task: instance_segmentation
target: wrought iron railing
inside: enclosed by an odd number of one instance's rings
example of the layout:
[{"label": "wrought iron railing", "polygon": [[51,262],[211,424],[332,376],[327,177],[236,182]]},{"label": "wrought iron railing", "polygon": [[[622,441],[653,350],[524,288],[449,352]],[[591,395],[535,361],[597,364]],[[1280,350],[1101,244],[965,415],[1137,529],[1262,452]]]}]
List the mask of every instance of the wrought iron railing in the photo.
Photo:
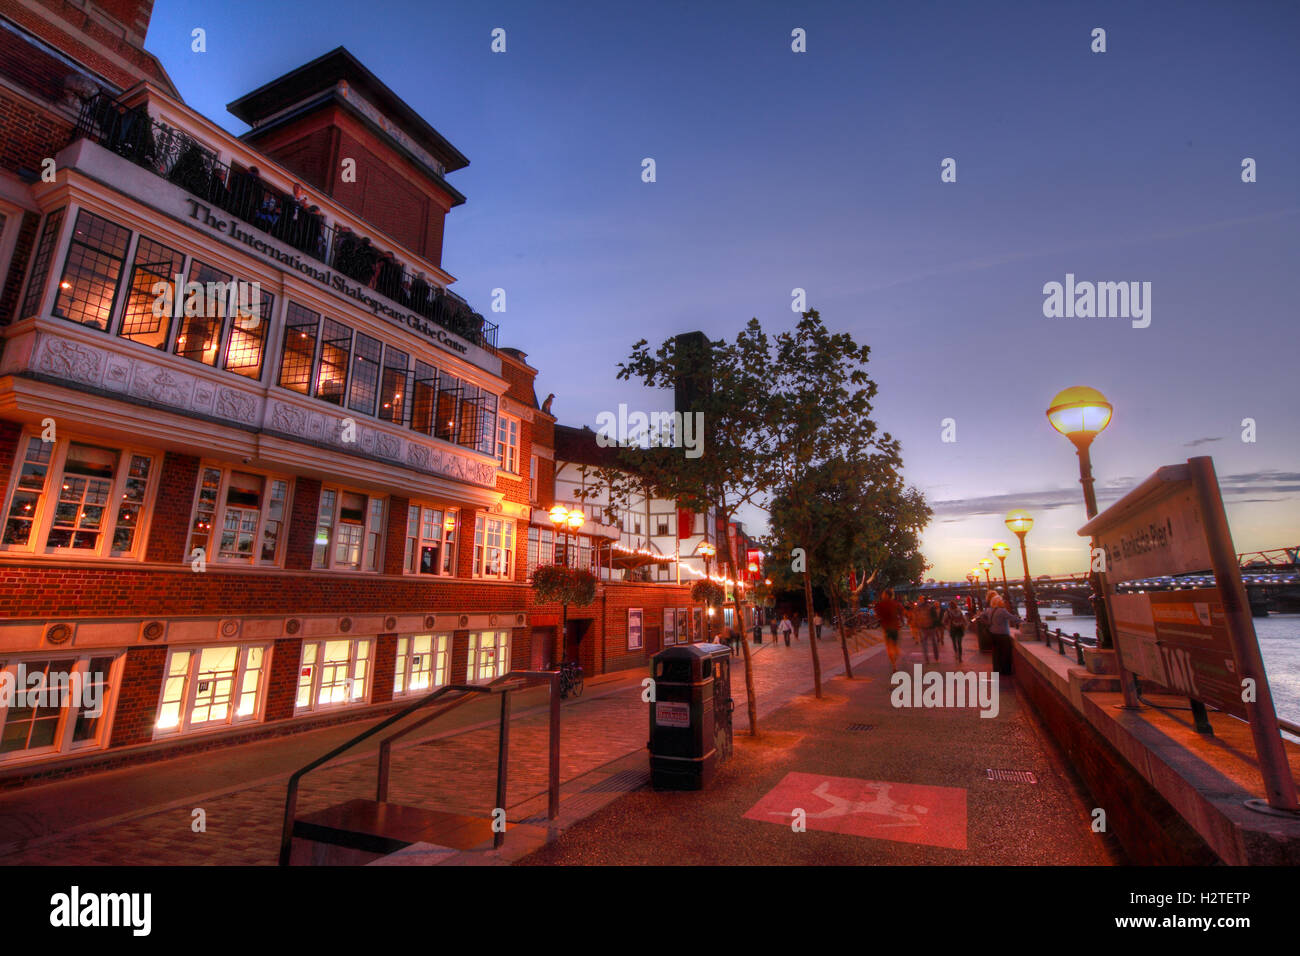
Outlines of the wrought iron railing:
[{"label": "wrought iron railing", "polygon": [[495,350],[498,327],[473,310],[462,298],[429,282],[422,272],[411,273],[392,253],[372,245],[370,238],[327,222],[316,206],[283,193],[262,180],[253,167],[243,169],[220,162],[217,156],[184,132],[153,119],[143,107],[126,108],[102,92],[85,101],[72,140],[86,138],[177,185],[209,205],[218,208],[472,343]]}]

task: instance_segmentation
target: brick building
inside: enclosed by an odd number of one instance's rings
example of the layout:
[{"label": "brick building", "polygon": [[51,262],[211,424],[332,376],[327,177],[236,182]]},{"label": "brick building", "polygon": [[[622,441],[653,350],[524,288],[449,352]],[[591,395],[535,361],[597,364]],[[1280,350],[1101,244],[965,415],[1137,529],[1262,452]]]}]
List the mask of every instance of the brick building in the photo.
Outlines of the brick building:
[{"label": "brick building", "polygon": [[[525,353],[497,345],[497,328],[447,288],[455,280],[441,267],[444,217],[465,199],[447,180],[469,160],[345,50],[337,49],[233,102],[229,109],[253,128],[238,138],[187,107],[157,61],[140,47],[152,9],[149,0],[0,0],[0,472],[5,494],[0,553],[0,680],[63,675],[104,691],[100,708],[68,694],[52,703],[0,698],[0,784],[165,755],[371,716],[440,683],[490,680],[513,668],[551,666],[558,651],[558,607],[534,607],[524,552],[530,529],[554,502],[554,418],[538,405]],[[629,581],[621,573],[604,582],[595,606],[574,611],[574,652],[591,673],[644,664],[647,627],[662,627],[663,606],[689,606],[685,587]]]}]

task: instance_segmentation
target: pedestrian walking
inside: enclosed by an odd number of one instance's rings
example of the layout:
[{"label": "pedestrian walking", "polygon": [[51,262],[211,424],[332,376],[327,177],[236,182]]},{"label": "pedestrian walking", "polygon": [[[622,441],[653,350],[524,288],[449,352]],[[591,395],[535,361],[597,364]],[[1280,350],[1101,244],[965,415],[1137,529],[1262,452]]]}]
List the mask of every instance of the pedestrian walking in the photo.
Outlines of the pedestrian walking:
[{"label": "pedestrian walking", "polygon": [[891,666],[891,675],[897,668],[897,662],[899,655],[899,632],[901,628],[904,608],[894,597],[893,588],[885,588],[875,606],[876,613],[885,637],[886,647]]},{"label": "pedestrian walking", "polygon": [[785,644],[788,648],[791,643],[791,635],[793,631],[793,627],[789,615],[784,615],[778,629],[780,634],[784,639]]},{"label": "pedestrian walking", "polygon": [[923,652],[927,664],[932,653],[935,662],[939,663],[939,656],[942,644],[941,615],[937,604],[929,598],[924,598],[918,612],[919,623],[921,623]]},{"label": "pedestrian walking", "polygon": [[986,617],[987,624],[993,640],[993,667],[999,674],[1008,675],[1012,673],[1012,662],[1011,627],[1020,627],[1020,622],[1007,608],[1002,596],[995,591],[989,590],[987,597],[988,608],[983,613]]},{"label": "pedestrian walking", "polygon": [[814,638],[819,640],[820,637],[823,620],[819,613],[813,617]]},{"label": "pedestrian walking", "polygon": [[947,627],[956,659],[960,663],[963,659],[963,650],[962,645],[967,623],[966,617],[957,599],[953,598],[943,612],[942,624]]}]

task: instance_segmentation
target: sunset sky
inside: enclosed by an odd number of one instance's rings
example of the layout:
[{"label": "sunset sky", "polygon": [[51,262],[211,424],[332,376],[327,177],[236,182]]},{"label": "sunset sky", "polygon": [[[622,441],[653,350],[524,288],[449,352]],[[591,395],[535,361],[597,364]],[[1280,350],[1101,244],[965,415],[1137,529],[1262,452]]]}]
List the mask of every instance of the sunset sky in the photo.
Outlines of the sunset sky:
[{"label": "sunset sky", "polygon": [[[877,421],[903,441],[907,480],[924,491],[937,512],[924,540],[933,578],[958,578],[1006,532],[1002,513],[1023,506],[1039,520],[1029,539],[1034,574],[1081,570],[1083,506],[1072,445],[1051,430],[1044,413],[1051,396],[1070,384],[1098,387],[1116,406],[1113,422],[1092,449],[1102,507],[1163,464],[1213,455],[1239,551],[1300,544],[1300,423],[1297,419],[1296,266],[1300,249],[1300,7],[1292,3],[915,3],[553,4],[388,2],[367,6],[333,0],[302,5],[158,0],[147,40],[192,107],[239,133],[225,103],[342,44],[471,159],[450,181],[469,198],[447,218],[444,266],[459,279],[454,288],[501,326],[499,343],[526,351],[563,424],[586,425],[622,401],[651,410],[671,402],[613,378],[633,342],[695,329],[730,338],[753,315],[773,331],[792,326],[791,289],[801,287],[827,323],[871,345]],[[1126,318],[1045,318],[1043,285],[1076,280],[1151,282],[1151,326],[1135,329]],[[487,313],[495,287],[507,291],[506,313]],[[207,30],[207,53],[189,51],[193,28]],[[1241,182],[1242,158],[1257,160],[1257,183]],[[657,183],[641,182],[642,158],[656,159]],[[943,158],[956,159],[957,182],[939,181]],[[807,30],[807,53],[791,52],[793,28]],[[490,32],[506,29],[507,52],[492,54]],[[1106,29],[1106,53],[1090,52],[1093,28]],[[957,442],[941,442],[943,419],[956,420]],[[1258,440],[1242,442],[1242,419],[1255,419]]]}]

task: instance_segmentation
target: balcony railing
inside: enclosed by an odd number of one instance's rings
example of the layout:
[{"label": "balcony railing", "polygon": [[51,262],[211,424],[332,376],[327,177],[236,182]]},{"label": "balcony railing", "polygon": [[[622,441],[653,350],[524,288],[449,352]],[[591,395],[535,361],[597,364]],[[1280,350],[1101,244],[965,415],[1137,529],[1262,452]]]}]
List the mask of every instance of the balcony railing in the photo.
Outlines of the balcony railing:
[{"label": "balcony railing", "polygon": [[101,92],[84,103],[72,140],[86,138],[171,182],[207,203],[224,211],[478,346],[496,349],[498,328],[457,296],[430,283],[423,273],[411,273],[391,252],[374,247],[368,237],[328,223],[316,206],[275,189],[252,171],[221,163],[216,155],[183,132],[153,119],[143,107],[126,108]]}]

